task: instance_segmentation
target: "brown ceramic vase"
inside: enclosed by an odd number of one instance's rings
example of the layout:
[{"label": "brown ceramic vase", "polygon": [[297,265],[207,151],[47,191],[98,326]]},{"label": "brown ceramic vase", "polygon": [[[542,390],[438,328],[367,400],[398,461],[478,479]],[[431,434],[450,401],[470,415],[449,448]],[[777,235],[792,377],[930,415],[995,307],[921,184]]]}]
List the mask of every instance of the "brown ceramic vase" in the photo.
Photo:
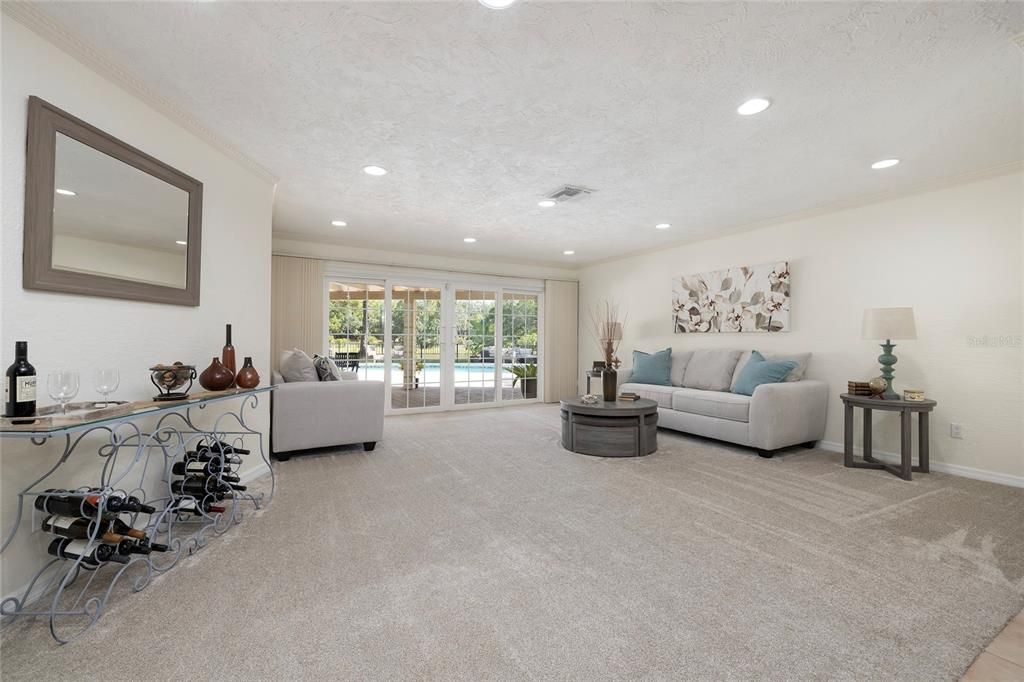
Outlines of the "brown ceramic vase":
[{"label": "brown ceramic vase", "polygon": [[251,357],[245,357],[243,366],[239,371],[235,379],[236,385],[241,388],[249,389],[257,387],[260,382],[260,376],[253,366]]},{"label": "brown ceramic vase", "polygon": [[221,391],[230,387],[234,380],[234,373],[224,365],[219,358],[214,357],[210,365],[199,376],[199,382],[204,389],[211,391]]}]

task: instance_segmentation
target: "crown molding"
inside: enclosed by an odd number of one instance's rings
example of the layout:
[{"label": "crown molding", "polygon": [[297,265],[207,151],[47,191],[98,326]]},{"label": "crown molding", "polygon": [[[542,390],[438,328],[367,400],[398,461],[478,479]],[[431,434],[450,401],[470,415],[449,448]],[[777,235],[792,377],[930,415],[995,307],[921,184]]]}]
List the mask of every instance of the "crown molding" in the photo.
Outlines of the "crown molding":
[{"label": "crown molding", "polygon": [[869,194],[826,204],[816,207],[758,221],[723,227],[713,233],[680,240],[664,245],[634,251],[577,265],[576,269],[581,270],[596,266],[662,251],[681,246],[705,242],[790,222],[801,220],[941,190],[1005,175],[1024,172],[1024,161],[1014,161],[1002,165],[919,183],[903,189]]},{"label": "crown molding", "polygon": [[88,43],[77,36],[38,7],[37,3],[4,1],[0,4],[3,14],[23,25],[94,71],[127,91],[262,179],[276,185],[279,179],[269,170],[218,136],[188,113],[156,92],[143,81]]}]

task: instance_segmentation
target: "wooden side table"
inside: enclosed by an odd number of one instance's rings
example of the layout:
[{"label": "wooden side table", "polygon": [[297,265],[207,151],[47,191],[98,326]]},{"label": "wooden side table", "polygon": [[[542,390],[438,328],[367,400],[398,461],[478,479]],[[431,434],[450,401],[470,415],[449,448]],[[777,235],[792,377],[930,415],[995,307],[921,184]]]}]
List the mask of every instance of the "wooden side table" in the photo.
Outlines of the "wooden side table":
[{"label": "wooden side table", "polygon": [[[887,400],[865,396],[842,394],[840,397],[844,405],[844,466],[854,468],[883,469],[905,480],[912,480],[912,472],[929,473],[929,414],[937,404],[934,400],[915,401],[897,400]],[[899,467],[881,462],[872,456],[872,414],[874,410],[893,411],[900,413],[901,425],[901,462]],[[853,453],[854,407],[860,407],[863,411],[863,461],[855,461]],[[912,464],[911,416],[914,412],[918,415],[919,442],[918,467]]]}]

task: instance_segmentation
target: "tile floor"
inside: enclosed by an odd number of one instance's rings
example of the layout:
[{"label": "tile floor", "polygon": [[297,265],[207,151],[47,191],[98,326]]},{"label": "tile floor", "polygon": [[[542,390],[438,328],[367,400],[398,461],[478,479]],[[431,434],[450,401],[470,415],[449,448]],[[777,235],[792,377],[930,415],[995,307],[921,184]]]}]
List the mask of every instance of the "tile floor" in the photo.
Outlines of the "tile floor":
[{"label": "tile floor", "polygon": [[962,682],[1017,682],[1024,681],[1024,611],[1017,615],[977,658],[962,678]]}]

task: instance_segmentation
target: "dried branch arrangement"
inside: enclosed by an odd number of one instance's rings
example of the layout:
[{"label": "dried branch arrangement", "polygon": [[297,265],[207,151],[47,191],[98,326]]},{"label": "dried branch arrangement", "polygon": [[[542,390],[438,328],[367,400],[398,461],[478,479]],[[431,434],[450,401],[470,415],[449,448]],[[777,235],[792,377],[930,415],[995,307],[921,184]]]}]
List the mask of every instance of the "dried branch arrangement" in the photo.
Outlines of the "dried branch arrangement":
[{"label": "dried branch arrangement", "polygon": [[625,315],[620,319],[618,305],[609,301],[605,301],[594,306],[590,311],[591,331],[601,351],[604,355],[606,366],[611,369],[618,369],[622,362],[617,356],[618,348],[622,338],[622,331],[625,320]]}]

